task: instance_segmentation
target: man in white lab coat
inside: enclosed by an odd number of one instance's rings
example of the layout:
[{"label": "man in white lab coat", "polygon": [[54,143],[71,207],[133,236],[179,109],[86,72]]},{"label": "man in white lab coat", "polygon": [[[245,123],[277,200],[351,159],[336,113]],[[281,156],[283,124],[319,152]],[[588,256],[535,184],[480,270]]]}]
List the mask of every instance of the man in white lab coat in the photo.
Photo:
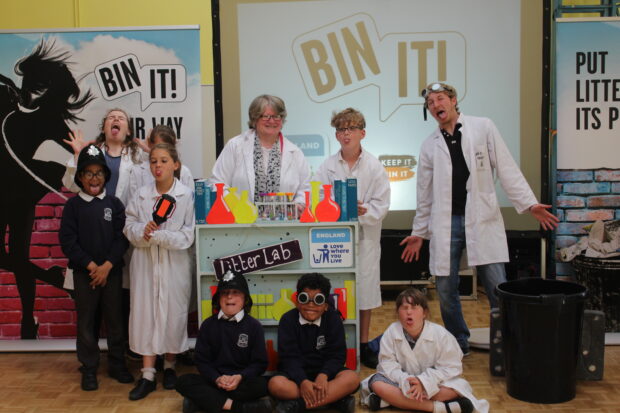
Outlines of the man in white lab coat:
[{"label": "man in white lab coat", "polygon": [[549,212],[550,205],[539,204],[523,175],[508,150],[493,122],[487,118],[467,116],[459,112],[456,89],[443,83],[433,83],[421,92],[425,100],[425,106],[438,123],[438,128],[423,142],[419,156],[417,183],[417,207],[411,236],[406,237],[400,244],[405,246],[401,257],[406,263],[418,258],[423,239],[430,239],[430,271],[435,277],[441,312],[444,325],[456,338],[464,354],[469,352],[469,331],[463,317],[458,289],[459,279],[459,264],[463,248],[467,249],[468,264],[475,267],[484,285],[491,308],[497,307],[497,298],[494,290],[496,285],[506,280],[504,263],[509,261],[506,234],[495,190],[495,177],[499,178],[501,185],[514,206],[519,213],[530,212],[541,224],[544,229],[552,229],[557,227],[558,218]]}]

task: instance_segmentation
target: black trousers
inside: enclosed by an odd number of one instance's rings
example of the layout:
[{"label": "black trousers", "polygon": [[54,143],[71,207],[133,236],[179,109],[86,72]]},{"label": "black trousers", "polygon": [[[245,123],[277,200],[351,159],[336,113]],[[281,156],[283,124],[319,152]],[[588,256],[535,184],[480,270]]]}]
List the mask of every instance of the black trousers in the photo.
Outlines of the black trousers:
[{"label": "black trousers", "polygon": [[176,389],[181,395],[192,400],[201,409],[208,413],[220,413],[223,406],[228,398],[233,400],[233,408],[240,403],[251,401],[255,400],[267,395],[267,378],[262,376],[254,378],[242,379],[237,389],[230,391],[226,391],[217,387],[215,384],[209,381],[199,374],[187,374],[177,378]]},{"label": "black trousers", "polygon": [[100,358],[100,350],[98,344],[98,338],[95,332],[95,328],[97,309],[101,306],[101,312],[106,325],[108,350],[108,370],[117,370],[125,367],[124,354],[124,339],[121,306],[122,275],[120,269],[116,270],[113,269],[108,276],[106,286],[93,288],[89,285],[91,279],[88,273],[78,270],[73,271],[74,281],[75,301],[77,316],[77,341],[76,346],[78,360],[82,363],[81,372],[96,372]]}]

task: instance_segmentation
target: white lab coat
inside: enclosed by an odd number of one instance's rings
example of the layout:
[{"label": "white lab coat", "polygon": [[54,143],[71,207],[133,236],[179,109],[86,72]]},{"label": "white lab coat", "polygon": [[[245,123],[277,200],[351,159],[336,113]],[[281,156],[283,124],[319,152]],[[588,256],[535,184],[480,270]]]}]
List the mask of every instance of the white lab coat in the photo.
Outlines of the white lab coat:
[{"label": "white lab coat", "polygon": [[[212,175],[207,182],[211,185],[218,183],[225,183],[226,187],[238,187],[238,194],[243,190],[249,190],[249,200],[254,201],[255,178],[254,163],[254,145],[255,131],[252,128],[233,138],[227,143],[217,159],[212,171]],[[310,169],[302,151],[297,146],[287,139],[283,137],[283,149],[280,176],[280,192],[288,192],[295,193],[294,203],[305,204],[305,198],[304,191],[310,191]]]},{"label": "white lab coat", "polygon": [[152,220],[153,207],[159,197],[154,184],[140,188],[131,200],[126,210],[127,217],[124,233],[134,247],[130,264],[131,278],[130,283],[131,303],[129,326],[129,342],[131,350],[141,355],[151,355],[167,353],[180,353],[186,351],[189,347],[187,335],[187,319],[191,290],[191,262],[188,251],[194,240],[194,201],[192,191],[175,179],[175,184],[168,194],[176,198],[176,206],[172,216],[155,231],[149,242],[143,239],[145,224]]},{"label": "white lab coat", "polygon": [[[468,398],[474,406],[475,412],[482,413],[489,412],[489,403],[483,399],[478,400],[473,396],[471,386],[462,376],[462,352],[454,336],[443,327],[426,319],[423,331],[412,350],[404,335],[402,324],[398,321],[391,324],[385,332],[380,343],[379,363],[376,370],[397,384],[405,396],[410,388],[408,377],[415,376],[420,380],[430,399],[440,390],[439,386],[451,388],[464,397]],[[362,381],[361,389],[361,402],[367,405],[370,392],[368,385],[369,377]],[[382,407],[386,406],[386,402],[382,400]]]},{"label": "white lab coat", "polygon": [[349,169],[347,162],[343,160],[340,151],[326,159],[317,170],[316,179],[325,184],[333,184],[335,180],[345,180],[349,178],[357,178],[357,196],[367,210],[366,214],[358,218],[360,231],[359,238],[359,275],[357,281],[357,291],[363,291],[363,294],[358,294],[359,310],[365,310],[380,307],[381,303],[380,283],[381,225],[389,209],[390,201],[390,186],[387,173],[379,160],[364,149],[353,168]]},{"label": "white lab coat", "polygon": [[[519,213],[523,213],[538,202],[520,170],[508,150],[493,122],[487,118],[467,116],[460,114],[458,121],[461,125],[463,155],[471,175],[467,182],[467,194],[465,212],[465,228],[468,265],[473,266],[509,261],[507,242],[503,220],[498,203],[495,187],[495,175],[499,180],[503,189]],[[413,225],[412,234],[430,240],[430,273],[436,276],[447,276],[450,272],[451,211],[452,193],[451,183],[452,175],[452,163],[448,147],[438,127],[423,143],[420,151],[417,175],[417,207]]]}]

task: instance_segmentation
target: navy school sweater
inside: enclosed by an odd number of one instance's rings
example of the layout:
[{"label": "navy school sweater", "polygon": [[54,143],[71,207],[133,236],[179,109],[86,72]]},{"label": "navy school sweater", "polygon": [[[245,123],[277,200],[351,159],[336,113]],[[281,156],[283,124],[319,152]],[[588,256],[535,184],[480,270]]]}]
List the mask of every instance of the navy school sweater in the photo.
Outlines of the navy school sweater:
[{"label": "navy school sweater", "polygon": [[204,378],[213,382],[221,375],[230,375],[241,374],[243,378],[257,377],[263,374],[267,368],[268,362],[263,329],[260,322],[246,313],[240,322],[219,319],[214,314],[202,323],[196,343],[194,361],[199,371]]},{"label": "navy school sweater", "polygon": [[125,209],[121,201],[116,197],[107,195],[102,199],[95,197],[89,202],[84,200],[78,195],[68,200],[64,206],[59,237],[62,250],[69,260],[69,268],[85,272],[88,264],[92,261],[101,266],[107,260],[113,264],[115,272],[122,268],[123,262],[123,256],[129,245],[122,231],[125,224]]},{"label": "navy school sweater", "polygon": [[346,343],[343,323],[339,313],[331,308],[322,314],[320,327],[313,325],[300,325],[299,320],[299,312],[296,308],[284,314],[280,321],[278,329],[278,347],[279,369],[285,373],[299,385],[303,381],[308,378],[305,372],[325,373],[331,379],[342,369],[346,360]]}]

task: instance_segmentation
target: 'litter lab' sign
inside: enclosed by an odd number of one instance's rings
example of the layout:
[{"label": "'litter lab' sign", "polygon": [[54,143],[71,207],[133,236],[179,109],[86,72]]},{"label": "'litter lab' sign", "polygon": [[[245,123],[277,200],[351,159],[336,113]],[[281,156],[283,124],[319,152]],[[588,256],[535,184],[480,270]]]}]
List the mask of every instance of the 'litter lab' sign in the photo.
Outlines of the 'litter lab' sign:
[{"label": "'litter lab' sign", "polygon": [[353,254],[352,229],[347,227],[345,228],[331,228],[314,228],[310,229],[310,267],[317,268],[349,267],[353,266]]}]

